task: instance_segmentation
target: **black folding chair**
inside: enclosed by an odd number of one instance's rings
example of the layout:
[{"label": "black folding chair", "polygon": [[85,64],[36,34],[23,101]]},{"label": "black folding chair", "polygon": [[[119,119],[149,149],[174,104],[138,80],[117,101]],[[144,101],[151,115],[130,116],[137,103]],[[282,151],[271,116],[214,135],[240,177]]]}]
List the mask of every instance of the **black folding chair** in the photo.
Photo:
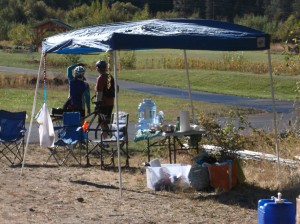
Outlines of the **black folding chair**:
[{"label": "black folding chair", "polygon": [[3,110],[0,110],[0,159],[4,158],[8,160],[11,165],[15,164],[16,159],[20,163],[22,162],[23,154],[24,153],[25,137],[26,130],[25,125],[26,113],[25,111],[19,112],[11,112]]},{"label": "black folding chair", "polygon": [[[99,137],[96,136],[95,139],[90,139],[89,143],[92,147],[87,154],[91,155],[93,151],[100,159],[100,163],[101,169],[103,169],[111,167],[115,167],[115,159],[117,152],[118,147],[117,142],[117,133],[116,113],[113,113],[111,120],[111,124],[107,125],[107,129],[100,128],[96,129],[91,129],[87,132],[96,131],[99,135]],[[119,112],[119,146],[121,151],[125,156],[125,167],[129,167],[129,163],[128,140],[128,121],[129,115],[125,112]]]}]

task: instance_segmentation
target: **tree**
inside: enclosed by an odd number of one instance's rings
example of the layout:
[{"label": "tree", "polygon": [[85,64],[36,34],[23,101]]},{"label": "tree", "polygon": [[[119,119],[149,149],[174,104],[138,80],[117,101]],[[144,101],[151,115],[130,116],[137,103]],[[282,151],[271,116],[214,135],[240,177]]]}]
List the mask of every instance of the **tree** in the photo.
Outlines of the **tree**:
[{"label": "tree", "polygon": [[0,40],[8,40],[8,32],[10,28],[10,23],[8,21],[4,20],[1,17],[0,20]]},{"label": "tree", "polygon": [[145,20],[150,18],[149,8],[148,4],[146,4],[143,9],[142,11],[138,12],[135,14],[133,19],[136,20]]},{"label": "tree", "polygon": [[70,24],[75,27],[79,27],[88,25],[88,21],[87,20],[89,13],[89,7],[85,4],[82,5],[78,7],[76,7],[70,11],[69,10],[66,14],[66,20],[68,24]]},{"label": "tree", "polygon": [[195,4],[194,0],[173,0],[173,11],[177,13],[180,16],[178,17],[183,17],[187,18],[188,17],[194,12],[195,8]]},{"label": "tree", "polygon": [[20,0],[9,0],[2,10],[0,12],[0,17],[4,20],[5,20],[11,23],[25,23],[27,22],[27,18],[24,12],[23,7],[23,6]]},{"label": "tree", "polygon": [[117,2],[112,4],[111,9],[111,14],[110,12],[111,19],[113,22],[128,21],[132,20],[135,14],[136,14],[141,11],[138,7],[135,6],[130,3],[125,3],[117,1]]},{"label": "tree", "polygon": [[21,24],[15,24],[10,30],[8,33],[8,36],[10,40],[12,40],[15,45],[21,45],[23,46],[32,44],[33,36],[32,29],[27,25],[28,26]]},{"label": "tree", "polygon": [[107,4],[106,0],[102,0],[101,11],[100,13],[101,17],[100,21],[98,22],[102,23],[106,23],[113,22],[110,19],[110,9]]},{"label": "tree", "polygon": [[49,18],[48,14],[48,10],[50,10],[46,4],[42,1],[28,0],[26,0],[24,4],[24,7],[25,13],[27,17],[28,18],[35,19],[33,20],[40,21],[46,19],[44,18]]},{"label": "tree", "polygon": [[295,17],[299,19],[300,17],[300,0],[294,0],[293,4],[292,5],[292,12],[295,16]]}]

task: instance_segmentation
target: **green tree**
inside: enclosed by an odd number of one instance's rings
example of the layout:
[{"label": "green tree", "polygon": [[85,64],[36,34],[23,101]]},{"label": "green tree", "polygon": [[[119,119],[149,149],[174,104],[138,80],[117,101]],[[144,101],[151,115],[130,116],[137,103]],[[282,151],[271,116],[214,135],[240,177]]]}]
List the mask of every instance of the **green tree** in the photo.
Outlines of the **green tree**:
[{"label": "green tree", "polygon": [[292,12],[294,16],[295,14],[295,17],[299,19],[300,17],[300,0],[294,0],[293,4],[292,5]]},{"label": "green tree", "polygon": [[147,4],[146,3],[142,11],[138,12],[134,15],[133,20],[146,20],[150,18],[151,18],[149,10],[149,5]]},{"label": "green tree", "polygon": [[6,2],[5,1],[6,5],[3,5],[3,7],[0,12],[0,16],[2,19],[7,21],[11,23],[25,23],[27,22],[27,18],[24,12],[22,2],[19,0],[10,0]]},{"label": "green tree", "polygon": [[110,9],[106,1],[107,0],[102,0],[101,10],[100,15],[100,19],[99,23],[106,23],[113,22],[110,19]]},{"label": "green tree", "polygon": [[113,3],[111,7],[111,14],[110,12],[111,19],[113,22],[128,21],[132,20],[134,15],[142,10],[135,6],[130,3],[126,3],[117,1],[118,2]]},{"label": "green tree", "polygon": [[179,17],[177,13],[173,11],[162,12],[158,11],[160,12],[157,12],[156,17],[158,19],[164,19],[173,18],[177,18]]},{"label": "green tree", "polygon": [[234,22],[238,24],[253,28],[254,29],[260,30],[270,34],[272,35],[276,33],[278,29],[278,25],[277,21],[275,21],[269,20],[267,16],[256,16],[252,14],[251,15],[247,15],[240,18],[238,17],[235,18]]},{"label": "green tree", "polygon": [[291,13],[293,8],[293,0],[271,0],[269,5],[266,8],[265,13],[269,18],[277,20],[286,20]]},{"label": "green tree", "polygon": [[9,30],[8,35],[9,39],[12,40],[15,45],[21,45],[23,46],[30,45],[32,44],[33,36],[32,30],[29,25],[25,25],[18,23],[20,24],[16,24]]},{"label": "green tree", "polygon": [[10,28],[10,23],[8,21],[4,20],[1,17],[0,20],[0,40],[8,40],[8,32]]},{"label": "green tree", "polygon": [[84,26],[89,25],[88,17],[89,13],[89,9],[91,9],[85,4],[82,5],[78,7],[76,7],[70,11],[69,10],[66,14],[66,22],[74,27],[80,27]]},{"label": "green tree", "polygon": [[48,11],[50,9],[43,1],[27,0],[26,0],[24,4],[25,16],[26,14],[27,18],[30,18],[34,20],[39,21],[49,18]]},{"label": "green tree", "polygon": [[195,8],[195,1],[193,0],[173,0],[173,11],[177,13],[180,16],[178,17],[183,17],[187,18],[188,17],[194,12]]}]

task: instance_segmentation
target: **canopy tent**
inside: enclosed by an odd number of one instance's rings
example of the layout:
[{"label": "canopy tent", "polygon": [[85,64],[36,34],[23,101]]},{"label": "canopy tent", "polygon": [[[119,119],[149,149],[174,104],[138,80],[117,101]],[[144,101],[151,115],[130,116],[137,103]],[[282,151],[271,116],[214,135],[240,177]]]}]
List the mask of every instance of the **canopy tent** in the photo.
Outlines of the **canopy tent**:
[{"label": "canopy tent", "polygon": [[43,53],[77,54],[97,52],[101,52],[111,50],[127,50],[168,48],[173,49],[200,50],[235,51],[242,50],[266,50],[270,48],[270,35],[247,27],[226,22],[209,20],[173,19],[165,20],[149,20],[134,22],[128,22],[108,24],[86,27],[77,29],[50,37],[44,40],[42,46]]},{"label": "canopy tent", "polygon": [[[273,101],[274,117],[274,127],[277,137],[276,117],[274,96],[270,52],[270,36],[266,33],[243,26],[222,21],[206,20],[184,19],[167,19],[163,20],[148,20],[133,22],[124,22],[85,27],[56,35],[47,38],[43,41],[42,48],[43,54],[53,53],[64,54],[83,54],[110,51],[114,52],[114,74],[116,85],[118,81],[117,77],[116,60],[116,50],[131,50],[160,49],[164,48],[169,49],[183,49],[185,57],[187,78],[190,98],[192,102],[188,76],[188,68],[186,56],[186,50],[206,50],[229,51],[247,51],[268,50],[269,69],[271,85],[271,93]],[[116,90],[115,108],[117,114],[118,112],[118,96]],[[277,138],[276,136],[276,151],[278,156]],[[29,131],[28,140],[30,135],[30,129]],[[35,107],[35,99],[33,108]]]}]

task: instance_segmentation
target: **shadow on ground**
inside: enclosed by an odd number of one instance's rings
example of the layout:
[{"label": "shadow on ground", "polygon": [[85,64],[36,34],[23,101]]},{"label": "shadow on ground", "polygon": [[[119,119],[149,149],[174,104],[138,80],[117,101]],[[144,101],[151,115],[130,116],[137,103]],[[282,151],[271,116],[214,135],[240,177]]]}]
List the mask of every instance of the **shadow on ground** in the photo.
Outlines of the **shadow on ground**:
[{"label": "shadow on ground", "polygon": [[[193,199],[201,201],[209,200],[213,200],[217,201],[222,204],[239,206],[246,209],[257,209],[258,201],[261,199],[269,199],[273,196],[277,197],[278,192],[273,190],[268,189],[264,189],[259,187],[247,184],[244,184],[231,190],[227,192],[222,192],[218,193],[214,192],[207,192],[203,193],[203,192],[200,193]],[[295,203],[296,199],[294,194],[283,193],[283,198],[291,202]],[[282,192],[285,192],[284,188]]]}]

